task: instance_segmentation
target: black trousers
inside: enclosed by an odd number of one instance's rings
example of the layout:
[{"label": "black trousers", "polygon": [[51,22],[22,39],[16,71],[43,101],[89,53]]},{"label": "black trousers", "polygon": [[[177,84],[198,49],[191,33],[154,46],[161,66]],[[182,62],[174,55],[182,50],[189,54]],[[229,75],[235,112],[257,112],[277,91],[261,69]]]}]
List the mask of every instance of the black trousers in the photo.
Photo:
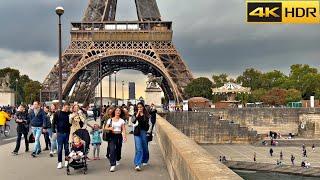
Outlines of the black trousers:
[{"label": "black trousers", "polygon": [[24,136],[25,144],[26,151],[27,150],[29,150],[28,134],[28,132],[18,132],[17,135],[16,146],[14,150],[14,152],[18,152],[20,148],[21,139],[22,135]]},{"label": "black trousers", "polygon": [[110,157],[109,159],[111,167],[116,165],[116,161],[120,161],[121,159],[121,153],[123,138],[122,139],[122,134],[113,134],[111,138],[111,141],[108,143],[108,147],[110,151]]},{"label": "black trousers", "polygon": [[44,148],[49,149],[51,148],[51,143],[50,139],[49,134],[50,133],[47,132],[43,133],[45,141],[46,147]]}]

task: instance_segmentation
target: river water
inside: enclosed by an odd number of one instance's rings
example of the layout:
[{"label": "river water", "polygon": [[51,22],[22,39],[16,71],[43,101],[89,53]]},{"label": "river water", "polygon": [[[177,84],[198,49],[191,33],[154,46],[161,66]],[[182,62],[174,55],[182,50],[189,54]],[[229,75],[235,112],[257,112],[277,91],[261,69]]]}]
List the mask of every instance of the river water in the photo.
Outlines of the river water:
[{"label": "river water", "polygon": [[267,172],[250,171],[236,170],[232,170],[244,179],[247,180],[320,180],[320,177],[307,177],[291,175],[277,173]]}]

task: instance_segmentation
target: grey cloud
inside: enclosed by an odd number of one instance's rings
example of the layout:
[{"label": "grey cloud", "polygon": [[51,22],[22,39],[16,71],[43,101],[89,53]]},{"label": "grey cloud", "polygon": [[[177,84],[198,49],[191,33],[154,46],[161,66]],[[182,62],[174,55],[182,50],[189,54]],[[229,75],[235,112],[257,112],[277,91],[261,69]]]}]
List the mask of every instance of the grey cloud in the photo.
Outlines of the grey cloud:
[{"label": "grey cloud", "polygon": [[[318,59],[318,54],[319,48],[318,43],[320,39],[319,33],[320,27],[317,25],[253,25],[245,23],[245,1],[233,0],[222,1],[220,0],[200,0],[196,1],[174,0],[158,0],[160,11],[164,20],[173,21],[174,33],[174,41],[183,58],[195,74],[208,74],[225,72],[233,75],[242,73],[246,67],[254,67],[263,70],[267,70],[278,69],[282,71],[288,72],[289,66],[295,63],[308,63],[314,66],[319,66]],[[54,8],[58,5],[64,5],[66,12],[63,17],[64,47],[69,43],[69,35],[70,21],[80,21],[87,4],[88,0],[64,0],[60,1],[44,0],[29,0],[28,3],[21,3],[21,0],[0,1],[0,23],[4,25],[0,28],[0,48],[10,49],[12,51],[41,51],[49,56],[56,56],[57,52],[57,18],[54,12]],[[136,20],[136,14],[134,0],[119,0],[119,7],[116,18],[120,20]]]}]

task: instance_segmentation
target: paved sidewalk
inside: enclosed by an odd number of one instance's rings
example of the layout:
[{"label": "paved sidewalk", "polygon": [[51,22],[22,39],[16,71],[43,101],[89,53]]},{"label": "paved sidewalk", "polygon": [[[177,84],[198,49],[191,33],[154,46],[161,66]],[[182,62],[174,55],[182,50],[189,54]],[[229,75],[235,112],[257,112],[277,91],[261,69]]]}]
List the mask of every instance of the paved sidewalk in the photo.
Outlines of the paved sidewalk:
[{"label": "paved sidewalk", "polygon": [[[48,151],[42,152],[38,158],[32,158],[29,153],[24,153],[24,142],[21,143],[20,154],[17,156],[12,156],[11,151],[15,148],[15,143],[11,143],[0,146],[0,169],[1,179],[14,180],[24,180],[28,179],[37,180],[50,180],[65,179],[88,180],[86,179],[95,180],[109,179],[126,180],[142,180],[146,179],[159,180],[170,180],[169,175],[160,150],[158,144],[154,141],[149,144],[150,156],[149,165],[143,168],[143,170],[139,172],[135,171],[133,161],[135,150],[133,136],[131,135],[127,135],[128,141],[123,144],[121,165],[117,167],[117,171],[112,173],[109,170],[110,166],[108,161],[104,157],[106,153],[107,145],[104,141],[101,147],[101,160],[88,162],[88,175],[83,175],[82,171],[74,171],[72,168],[70,177],[66,175],[66,167],[60,170],[56,169],[57,163],[57,156],[50,158]],[[89,157],[92,157],[92,152],[90,152]],[[29,147],[33,150],[33,144]],[[44,146],[44,141],[42,144],[42,149]],[[43,136],[40,138],[43,140]]]}]

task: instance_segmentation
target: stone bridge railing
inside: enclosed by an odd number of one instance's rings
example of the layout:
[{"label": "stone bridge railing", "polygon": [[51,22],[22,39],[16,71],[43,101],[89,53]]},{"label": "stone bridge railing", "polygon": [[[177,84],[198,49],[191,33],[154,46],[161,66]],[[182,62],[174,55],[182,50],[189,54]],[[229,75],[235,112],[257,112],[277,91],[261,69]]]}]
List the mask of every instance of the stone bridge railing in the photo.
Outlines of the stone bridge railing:
[{"label": "stone bridge railing", "polygon": [[213,157],[205,150],[173,126],[167,121],[163,117],[158,116],[157,120],[156,131],[157,135],[156,137],[166,163],[171,179],[172,180],[220,180],[227,179],[233,180],[243,179],[217,160],[217,159]]}]

